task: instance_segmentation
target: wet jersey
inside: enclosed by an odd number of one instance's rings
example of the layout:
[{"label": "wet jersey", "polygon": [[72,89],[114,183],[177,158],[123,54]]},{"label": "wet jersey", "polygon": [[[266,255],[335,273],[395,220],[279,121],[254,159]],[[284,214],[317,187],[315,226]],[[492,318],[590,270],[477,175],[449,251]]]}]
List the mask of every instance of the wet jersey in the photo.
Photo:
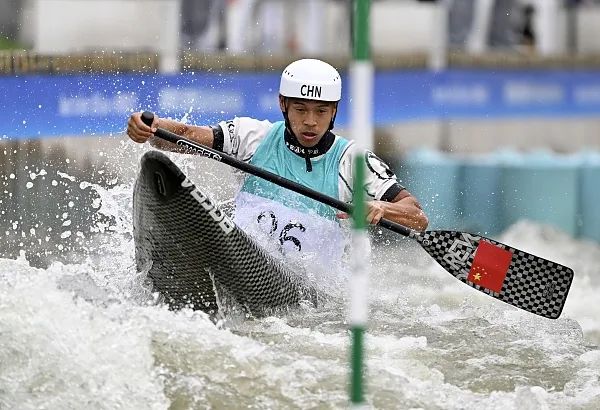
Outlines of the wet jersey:
[{"label": "wet jersey", "polygon": [[[242,161],[250,162],[260,143],[275,124],[268,121],[262,121],[245,117],[237,117],[232,120],[219,123],[218,128],[220,136],[215,142],[214,148],[233,156]],[[385,163],[371,152],[366,150],[366,160],[365,191],[369,199],[391,201],[404,188],[399,184],[395,175]],[[338,172],[338,199],[345,202],[351,202],[352,198],[353,174],[353,161],[360,148],[350,141],[341,157]],[[314,162],[318,157],[314,157],[310,159]],[[341,137],[335,135],[336,139]],[[291,146],[290,150],[295,149]]]},{"label": "wet jersey", "polygon": [[[336,138],[326,153],[310,160],[310,173],[306,168],[306,158],[298,155],[287,147],[284,136],[285,126],[283,122],[278,122],[272,126],[257,148],[249,162],[261,168],[313,189],[325,195],[339,198],[338,173],[340,159],[349,142],[343,138]],[[308,213],[315,213],[327,219],[335,220],[337,211],[329,206],[250,174],[245,179],[240,191],[279,202],[288,207]]]},{"label": "wet jersey", "polygon": [[[286,132],[284,122],[274,123],[247,118],[236,118],[230,121],[221,122],[215,134],[215,148],[271,172],[309,187],[326,195],[348,202],[352,200],[352,176],[353,160],[358,150],[355,144],[342,137],[330,133],[323,137],[324,144],[319,143],[315,149],[302,147],[295,144],[295,138]],[[254,176],[244,174],[236,200],[235,223],[253,236],[266,235],[273,237],[286,254],[301,252],[306,258],[314,258],[315,262],[328,264],[341,259],[347,237],[339,225],[336,215],[338,211],[333,208]],[[365,186],[367,195],[372,199],[391,200],[403,189],[387,165],[372,153],[366,151],[367,168]]]}]

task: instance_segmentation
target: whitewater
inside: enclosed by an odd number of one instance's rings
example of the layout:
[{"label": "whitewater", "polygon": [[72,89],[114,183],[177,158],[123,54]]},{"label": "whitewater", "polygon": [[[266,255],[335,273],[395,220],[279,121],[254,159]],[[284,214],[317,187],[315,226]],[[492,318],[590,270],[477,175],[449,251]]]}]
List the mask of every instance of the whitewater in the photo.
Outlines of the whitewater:
[{"label": "whitewater", "polygon": [[[117,179],[106,177],[102,184],[84,173],[76,175],[61,165],[38,164],[21,173],[6,172],[1,179],[6,252],[0,258],[0,409],[79,409],[344,408],[348,406],[349,356],[347,277],[333,278],[340,292],[322,307],[304,306],[261,319],[232,314],[215,324],[204,313],[187,310],[171,312],[151,290],[143,274],[136,272],[131,220],[133,175],[142,150],[135,151],[129,163],[132,176]],[[576,274],[561,319],[550,320],[519,310],[474,290],[452,277],[415,243],[375,227],[370,230],[373,246],[369,322],[366,338],[366,398],[371,408],[468,409],[600,409],[600,244],[578,240],[551,227],[521,220],[494,239],[572,268]],[[220,201],[226,203],[232,191],[223,188],[223,169],[204,160],[172,156],[182,169]],[[51,209],[42,219],[39,212],[7,205],[12,198],[28,194]],[[45,228],[53,220],[53,230]]]}]

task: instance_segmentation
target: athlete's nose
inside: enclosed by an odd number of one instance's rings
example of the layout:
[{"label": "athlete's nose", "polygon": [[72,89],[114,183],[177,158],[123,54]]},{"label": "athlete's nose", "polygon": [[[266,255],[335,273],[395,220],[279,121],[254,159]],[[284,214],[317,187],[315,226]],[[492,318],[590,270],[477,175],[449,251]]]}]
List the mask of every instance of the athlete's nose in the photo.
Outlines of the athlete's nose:
[{"label": "athlete's nose", "polygon": [[304,119],[304,124],[308,126],[313,126],[317,124],[315,112],[314,114],[312,111],[308,111],[305,116]]}]

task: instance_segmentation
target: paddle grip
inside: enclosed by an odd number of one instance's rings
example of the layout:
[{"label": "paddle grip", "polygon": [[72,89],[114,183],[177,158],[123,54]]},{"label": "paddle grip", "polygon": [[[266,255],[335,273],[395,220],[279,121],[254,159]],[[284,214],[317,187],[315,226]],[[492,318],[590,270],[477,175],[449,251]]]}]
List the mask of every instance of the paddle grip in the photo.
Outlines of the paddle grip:
[{"label": "paddle grip", "polygon": [[[162,139],[175,144],[186,146],[194,150],[203,150],[198,145],[180,136],[162,128],[158,128],[154,134],[156,136]],[[154,114],[148,111],[144,111],[141,116],[141,121],[150,127],[154,119]]]},{"label": "paddle grip", "polygon": [[151,126],[152,123],[154,119],[154,115],[153,113],[148,111],[144,111],[141,116],[141,119],[143,123],[149,126]]}]

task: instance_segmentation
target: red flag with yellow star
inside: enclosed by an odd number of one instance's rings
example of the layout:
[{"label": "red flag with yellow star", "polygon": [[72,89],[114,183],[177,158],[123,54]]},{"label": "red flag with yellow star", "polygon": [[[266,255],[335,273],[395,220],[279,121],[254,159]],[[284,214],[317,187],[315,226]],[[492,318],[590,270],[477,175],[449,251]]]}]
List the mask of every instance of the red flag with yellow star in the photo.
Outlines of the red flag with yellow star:
[{"label": "red flag with yellow star", "polygon": [[467,280],[475,284],[498,293],[502,290],[503,283],[511,263],[513,253],[489,242],[481,240],[475,252],[474,258]]}]

